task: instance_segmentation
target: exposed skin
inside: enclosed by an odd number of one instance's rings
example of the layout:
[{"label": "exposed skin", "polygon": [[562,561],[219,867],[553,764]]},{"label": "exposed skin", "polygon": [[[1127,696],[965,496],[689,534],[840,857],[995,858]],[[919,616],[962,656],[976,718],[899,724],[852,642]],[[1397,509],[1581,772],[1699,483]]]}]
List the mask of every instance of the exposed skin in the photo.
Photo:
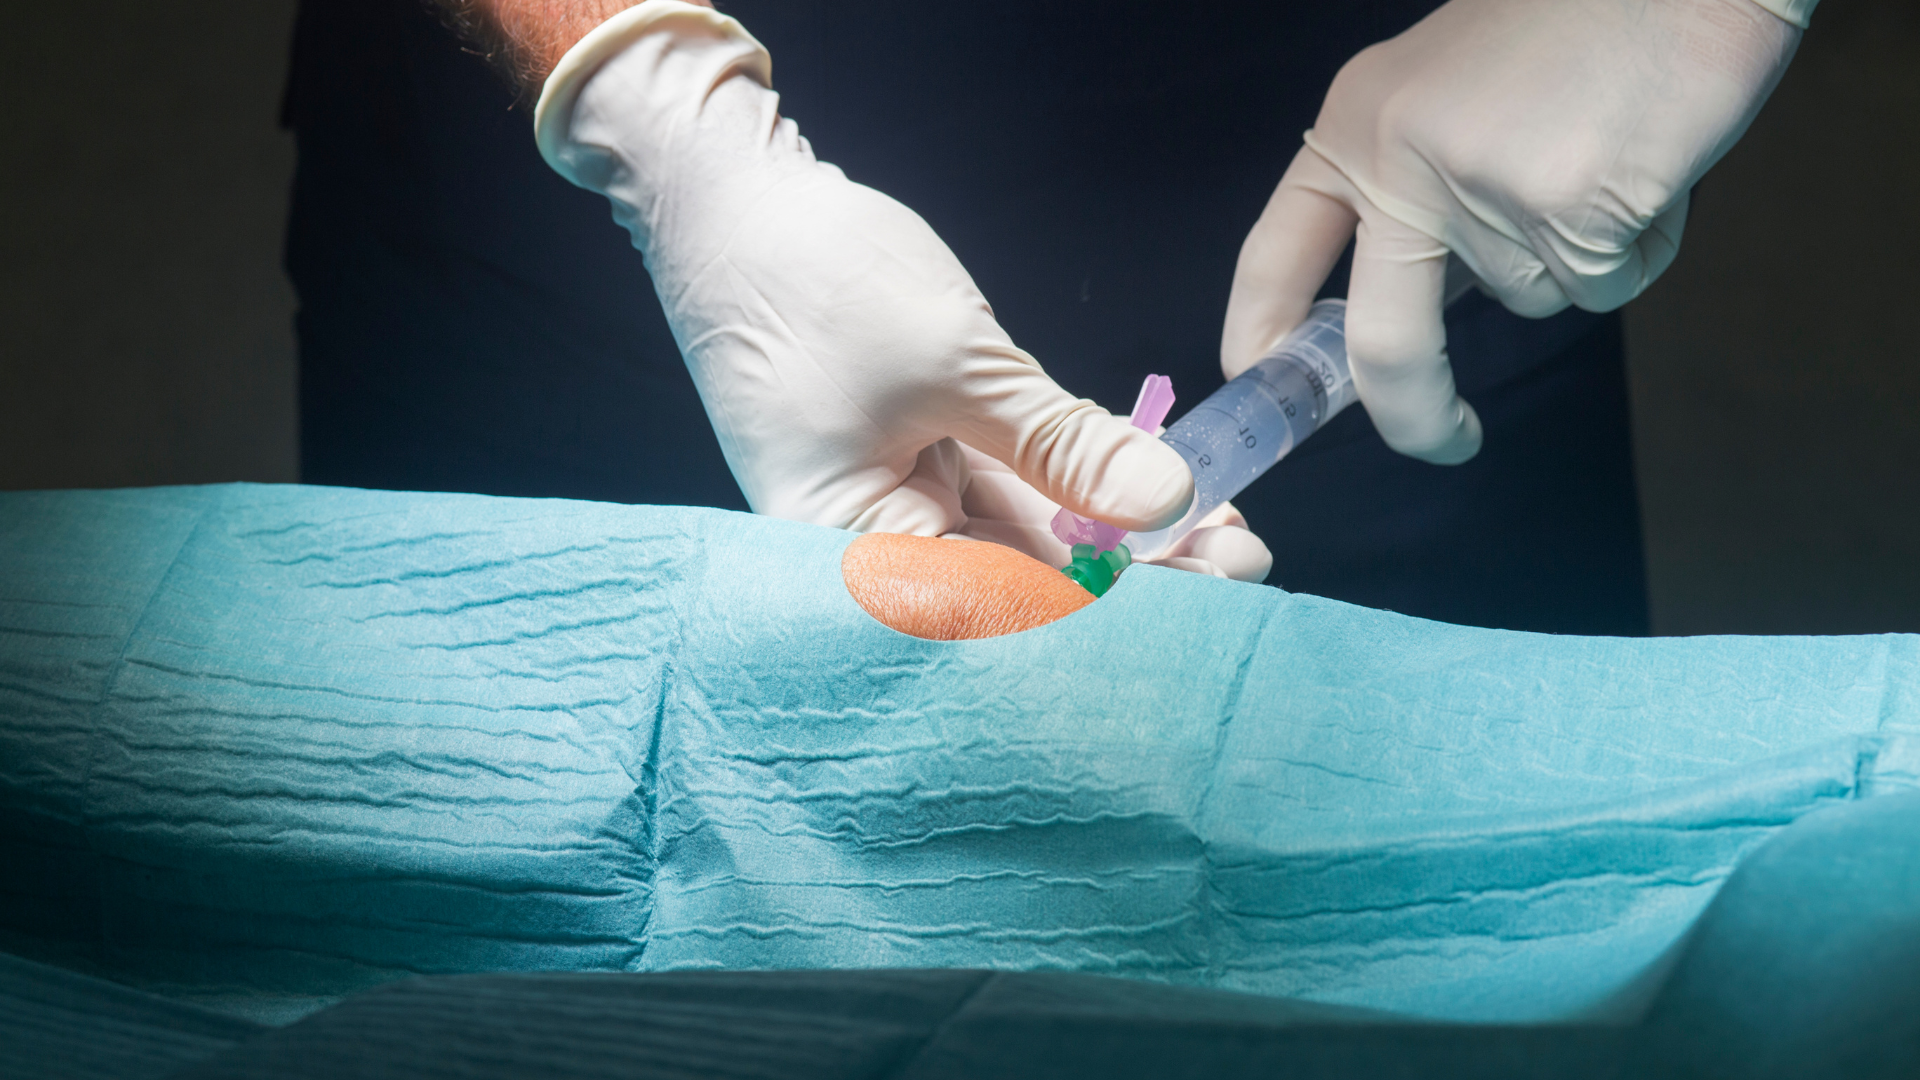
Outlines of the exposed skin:
[{"label": "exposed skin", "polygon": [[996,637],[1046,625],[1094,602],[1094,597],[1059,571],[1011,548],[987,542],[873,532],[858,537],[847,547],[842,560],[843,578],[852,597],[878,621],[902,633],[926,639],[946,641]]},{"label": "exposed skin", "polygon": [[[538,95],[543,84],[565,53],[590,31],[615,14],[637,4],[641,0],[432,0],[450,25],[466,39],[479,45],[487,59],[508,76],[529,100]],[[709,0],[686,0],[695,6],[713,7]]]}]

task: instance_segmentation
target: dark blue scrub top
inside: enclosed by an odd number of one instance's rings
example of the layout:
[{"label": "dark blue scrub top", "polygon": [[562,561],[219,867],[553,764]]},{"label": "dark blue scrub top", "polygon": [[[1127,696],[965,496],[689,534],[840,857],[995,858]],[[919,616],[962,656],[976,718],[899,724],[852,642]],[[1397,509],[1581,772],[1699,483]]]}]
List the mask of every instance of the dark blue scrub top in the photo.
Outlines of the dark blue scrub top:
[{"label": "dark blue scrub top", "polygon": [[[1007,329],[1067,390],[1124,410],[1148,371],[1171,375],[1183,410],[1219,385],[1219,330],[1238,247],[1314,118],[1324,88],[1347,56],[1406,27],[1435,5],[1429,0],[1294,4],[1235,0],[1178,7],[1132,0],[997,0],[950,4],[831,0],[738,0],[722,4],[771,49],[777,90],[821,157],[922,213],[965,263]],[[286,259],[300,297],[302,476],[309,483],[744,507],[663,319],[640,258],[600,197],[568,186],[538,159],[528,109],[415,0],[309,0],[301,6],[285,110],[300,149]],[[1274,585],[1451,622],[1557,632],[1644,634],[1647,611],[1618,319],[1577,312],[1529,322],[1475,295],[1450,311],[1450,346],[1460,387],[1486,422],[1486,449],[1464,467],[1427,466],[1387,451],[1359,408],[1349,411],[1235,501],[1275,554]],[[1344,266],[1326,289],[1342,294]]]}]

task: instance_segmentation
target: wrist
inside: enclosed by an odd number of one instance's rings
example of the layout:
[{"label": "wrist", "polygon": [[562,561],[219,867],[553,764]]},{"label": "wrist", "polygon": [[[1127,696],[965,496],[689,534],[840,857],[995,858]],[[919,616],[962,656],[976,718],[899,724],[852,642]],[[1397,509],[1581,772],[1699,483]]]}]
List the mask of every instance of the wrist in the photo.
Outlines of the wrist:
[{"label": "wrist", "polygon": [[[533,112],[535,142],[547,163],[570,182],[604,192],[602,173],[623,153],[629,160],[663,161],[660,146],[633,147],[634,137],[643,143],[700,127],[701,106],[721,85],[737,75],[764,88],[771,85],[770,58],[764,48],[735,20],[705,5],[676,0],[648,0],[627,7],[590,29],[559,57],[546,77]],[[617,114],[621,119],[613,133],[604,132],[578,145],[574,138],[575,108],[601,71],[610,66],[622,67],[617,104],[589,111],[603,119]],[[646,55],[622,58],[636,48]]]},{"label": "wrist", "polygon": [[[517,42],[516,75],[527,93],[538,93],[567,53],[596,29],[647,0],[568,0],[559,4],[500,4],[500,18],[509,41]],[[679,0],[688,5],[712,10],[711,0]],[[513,24],[508,24],[509,10],[513,11]]]},{"label": "wrist", "polygon": [[[448,26],[469,43],[524,94],[537,93],[561,59],[577,43],[605,21],[645,0],[430,0]],[[711,0],[683,0],[691,6],[712,9]]]}]

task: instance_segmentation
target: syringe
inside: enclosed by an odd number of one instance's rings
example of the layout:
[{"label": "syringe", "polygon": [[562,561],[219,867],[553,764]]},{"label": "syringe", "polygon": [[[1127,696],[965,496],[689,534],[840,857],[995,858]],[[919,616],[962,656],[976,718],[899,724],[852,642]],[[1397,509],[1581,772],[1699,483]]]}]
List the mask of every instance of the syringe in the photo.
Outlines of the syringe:
[{"label": "syringe", "polygon": [[[1188,512],[1173,525],[1153,532],[1125,534],[1121,539],[1136,562],[1160,558],[1218,506],[1234,497],[1357,398],[1349,370],[1344,335],[1345,300],[1333,299],[1315,302],[1306,319],[1265,357],[1202,401],[1165,432],[1161,439],[1184,457],[1194,477],[1194,499]],[[1055,519],[1054,532],[1070,545],[1092,539],[1085,528],[1075,529],[1073,515],[1064,513]]]}]

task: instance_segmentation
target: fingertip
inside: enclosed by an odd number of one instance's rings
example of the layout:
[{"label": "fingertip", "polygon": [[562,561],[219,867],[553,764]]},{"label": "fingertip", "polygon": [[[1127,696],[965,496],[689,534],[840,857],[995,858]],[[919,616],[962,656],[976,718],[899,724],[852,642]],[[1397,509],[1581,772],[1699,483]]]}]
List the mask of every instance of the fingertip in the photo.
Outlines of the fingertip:
[{"label": "fingertip", "polygon": [[1134,531],[1152,531],[1175,523],[1187,512],[1194,495],[1193,477],[1181,455],[1154,436],[1129,426],[1129,434],[1112,452],[1108,467],[1114,483],[1104,486],[1098,504],[1105,507],[1095,518]]},{"label": "fingertip", "polygon": [[1174,548],[1170,559],[1160,561],[1169,566],[1177,559],[1194,559],[1203,561],[1219,569],[1222,575],[1238,581],[1257,583],[1265,580],[1273,566],[1272,554],[1262,540],[1243,525],[1216,525],[1195,529]]},{"label": "fingertip", "polygon": [[1443,304],[1450,253],[1438,240],[1390,218],[1382,217],[1363,222],[1357,244],[1347,312],[1347,343],[1355,387],[1382,439],[1396,452],[1435,464],[1458,464],[1475,456],[1482,442],[1482,430],[1476,413],[1457,395],[1448,356]]},{"label": "fingertip", "polygon": [[1180,454],[1155,437],[1086,400],[1071,398],[1035,366],[992,384],[998,393],[984,397],[974,415],[962,417],[958,436],[1004,463],[1018,479],[1060,508],[1132,531],[1150,531],[1171,524],[1185,513],[1193,498],[1193,478]]},{"label": "fingertip", "polygon": [[1457,445],[1459,456],[1442,464],[1458,464],[1470,459],[1477,455],[1484,441],[1484,430],[1476,410],[1464,399],[1456,398],[1462,413],[1461,433]]},{"label": "fingertip", "polygon": [[1476,412],[1468,402],[1456,396],[1451,402],[1455,416],[1453,422],[1437,442],[1409,441],[1397,444],[1391,439],[1386,440],[1391,448],[1402,454],[1436,465],[1455,465],[1464,463],[1477,455],[1483,443],[1483,429]]}]

